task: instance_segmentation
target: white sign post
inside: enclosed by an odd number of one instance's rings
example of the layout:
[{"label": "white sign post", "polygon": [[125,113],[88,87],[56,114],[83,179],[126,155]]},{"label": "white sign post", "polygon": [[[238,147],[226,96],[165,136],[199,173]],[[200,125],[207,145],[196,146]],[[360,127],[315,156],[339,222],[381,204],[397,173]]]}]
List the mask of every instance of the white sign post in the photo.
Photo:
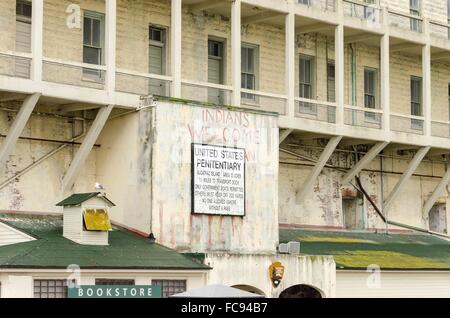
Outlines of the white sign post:
[{"label": "white sign post", "polygon": [[245,216],[245,149],[231,148],[210,145],[192,144],[192,213],[197,214],[240,216]]}]

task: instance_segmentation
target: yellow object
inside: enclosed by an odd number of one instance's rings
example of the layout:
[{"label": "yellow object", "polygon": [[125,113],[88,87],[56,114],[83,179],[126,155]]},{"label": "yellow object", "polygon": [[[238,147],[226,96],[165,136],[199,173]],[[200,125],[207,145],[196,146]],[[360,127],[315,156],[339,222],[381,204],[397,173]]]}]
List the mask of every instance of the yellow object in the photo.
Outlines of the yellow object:
[{"label": "yellow object", "polygon": [[108,231],[112,229],[108,214],[107,213],[104,209],[85,209],[84,214],[84,220],[85,226],[87,231]]}]

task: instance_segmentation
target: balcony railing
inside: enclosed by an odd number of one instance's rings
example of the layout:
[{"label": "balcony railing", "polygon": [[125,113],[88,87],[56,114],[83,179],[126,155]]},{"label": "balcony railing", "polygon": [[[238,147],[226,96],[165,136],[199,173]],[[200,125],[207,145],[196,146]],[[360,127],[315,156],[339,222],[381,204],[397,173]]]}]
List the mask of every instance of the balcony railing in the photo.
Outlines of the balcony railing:
[{"label": "balcony railing", "polygon": [[9,52],[0,52],[0,74],[8,76],[30,79],[31,71],[31,62],[33,57],[31,53]]},{"label": "balcony railing", "polygon": [[43,58],[42,80],[44,81],[57,83],[97,89],[105,89],[106,66],[90,64],[47,58]]},{"label": "balcony railing", "polygon": [[435,137],[448,138],[450,138],[450,121],[439,121],[433,120],[431,123],[431,135]]},{"label": "balcony railing", "polygon": [[367,108],[352,106],[344,106],[344,124],[350,126],[370,128],[379,129],[383,129],[383,110],[377,109]]},{"label": "balcony railing", "polygon": [[338,0],[294,0],[297,4],[319,9],[325,11],[332,11],[332,12],[336,11],[336,1],[340,1]]},{"label": "balcony railing", "polygon": [[181,96],[185,99],[192,100],[219,105],[230,105],[231,103],[232,86],[210,83],[204,82],[200,82],[189,80],[183,80],[181,87]]},{"label": "balcony railing", "polygon": [[430,36],[437,38],[444,39],[450,39],[450,25],[443,23],[435,21],[430,21],[429,24],[429,28]]},{"label": "balcony railing", "polygon": [[389,25],[395,27],[402,28],[400,29],[408,30],[419,33],[423,33],[423,21],[422,17],[403,13],[389,10]]},{"label": "balcony railing", "polygon": [[418,116],[398,114],[396,113],[391,113],[390,117],[390,121],[391,131],[410,133],[415,134],[424,135],[424,121],[425,123],[424,117]]},{"label": "balcony railing", "polygon": [[354,17],[367,22],[375,23],[379,24],[381,21],[380,17],[381,15],[381,10],[377,4],[370,4],[358,1],[343,0],[343,10],[345,15],[350,17]]},{"label": "balcony railing", "polygon": [[286,95],[271,93],[260,91],[245,89],[241,89],[241,103],[242,107],[253,109],[258,109],[264,111],[276,112],[281,115],[285,115],[287,106],[287,99],[288,99]]},{"label": "balcony railing", "polygon": [[133,94],[140,95],[149,95],[170,96],[170,90],[172,79],[172,77],[163,75],[141,73],[128,70],[118,69],[116,73],[116,90],[120,92]]},{"label": "balcony railing", "polygon": [[295,116],[298,117],[314,120],[322,122],[336,124],[336,103],[326,102],[302,98],[296,98],[296,109]]}]

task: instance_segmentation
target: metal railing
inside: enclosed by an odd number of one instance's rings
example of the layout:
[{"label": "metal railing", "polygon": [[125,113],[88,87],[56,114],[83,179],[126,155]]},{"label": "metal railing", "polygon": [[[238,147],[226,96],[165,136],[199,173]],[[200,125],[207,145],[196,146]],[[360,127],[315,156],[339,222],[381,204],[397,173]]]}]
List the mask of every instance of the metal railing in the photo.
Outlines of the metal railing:
[{"label": "metal railing", "polygon": [[0,52],[0,74],[13,77],[17,77],[21,78],[30,79],[31,73],[31,67],[32,57],[33,57],[31,53],[26,53],[6,51],[4,52]]},{"label": "metal railing", "polygon": [[133,94],[140,95],[149,95],[170,96],[171,91],[170,90],[172,79],[172,77],[163,75],[142,73],[137,72],[129,70],[117,69],[116,74],[116,91]]},{"label": "metal railing", "polygon": [[42,80],[44,81],[62,84],[99,89],[105,89],[106,67],[107,66],[68,61],[43,57],[42,76]]},{"label": "metal railing", "polygon": [[241,106],[246,108],[257,109],[265,111],[275,112],[282,115],[286,115],[287,101],[287,97],[286,95],[271,93],[260,91],[245,89],[241,89]]},{"label": "metal railing", "polygon": [[410,133],[415,134],[424,135],[424,121],[425,123],[424,117],[420,116],[406,115],[395,113],[390,113],[390,123],[391,131]]},{"label": "metal railing", "polygon": [[383,110],[353,106],[347,106],[347,104],[344,108],[344,124],[350,126],[370,128],[379,129],[383,129]]},{"label": "metal railing", "polygon": [[181,89],[181,94],[182,98],[189,100],[193,100],[201,102],[209,103],[217,105],[231,105],[231,98],[232,88],[231,86],[211,83],[195,81],[191,80],[182,80]]},{"label": "metal railing", "polygon": [[336,124],[336,110],[337,106],[336,103],[326,102],[308,99],[302,98],[295,98],[295,102],[296,106],[295,116],[307,119],[310,119],[322,122]]},{"label": "metal railing", "polygon": [[389,25],[395,27],[402,28],[400,29],[408,30],[419,33],[423,33],[423,18],[420,16],[416,16],[411,14],[407,14],[400,12],[390,10],[388,11],[389,19]]},{"label": "metal railing", "polygon": [[303,5],[310,7],[315,8],[326,11],[332,11],[332,12],[336,11],[336,1],[340,1],[338,0],[294,0],[296,4]]},{"label": "metal railing", "polygon": [[344,15],[357,18],[361,20],[379,24],[381,21],[381,10],[378,3],[371,4],[359,1],[343,0],[343,7]]}]

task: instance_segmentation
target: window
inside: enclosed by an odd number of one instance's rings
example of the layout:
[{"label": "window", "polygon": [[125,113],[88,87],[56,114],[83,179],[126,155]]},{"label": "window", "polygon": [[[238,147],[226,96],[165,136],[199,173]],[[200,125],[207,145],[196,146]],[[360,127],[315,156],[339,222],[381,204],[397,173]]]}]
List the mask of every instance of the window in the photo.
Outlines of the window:
[{"label": "window", "polygon": [[135,285],[135,280],[131,279],[96,279],[95,281],[95,285],[124,285],[122,286],[129,285]]},{"label": "window", "polygon": [[68,293],[66,280],[34,280],[34,298],[68,298]]},{"label": "window", "polygon": [[310,6],[311,4],[311,0],[298,0],[298,4],[301,4]]},{"label": "window", "polygon": [[[103,61],[104,48],[104,15],[100,13],[86,11],[84,14],[83,31],[83,62],[89,64],[102,65]],[[101,79],[102,75],[101,70],[88,69],[84,68],[83,71],[83,75],[91,79],[96,80]]]},{"label": "window", "polygon": [[161,287],[161,294],[163,298],[166,298],[175,294],[181,293],[186,291],[186,280],[152,280],[152,285],[159,286]]},{"label": "window", "polygon": [[[258,47],[254,45],[243,44],[241,48],[241,88],[251,90],[257,90],[257,78],[258,58],[259,60],[258,51]],[[249,93],[242,93],[241,95],[244,100],[256,102],[256,95]]]},{"label": "window", "polygon": [[[377,70],[368,68],[364,68],[364,107],[367,108],[375,109],[377,105],[376,93],[377,81]],[[365,112],[365,118],[371,120],[376,120],[377,114],[372,112]]]},{"label": "window", "polygon": [[[421,14],[421,8],[420,10],[421,5],[420,0],[410,0],[410,13],[412,16],[416,16],[420,18]],[[410,18],[410,22],[411,30],[417,32],[422,32],[421,27],[421,21],[418,19]]]},{"label": "window", "polygon": [[[313,100],[314,98],[314,64],[314,57],[303,55],[301,54],[299,64],[299,97],[301,98]],[[300,102],[300,113],[307,113],[316,114],[316,108],[315,104],[306,102]]]},{"label": "window", "polygon": [[335,64],[330,62],[329,62],[327,66],[327,98],[328,102],[336,102],[336,98],[335,91],[336,93],[335,86]]},{"label": "window", "polygon": [[[166,74],[166,29],[156,26],[151,25],[149,28],[149,73],[152,74],[162,75]],[[167,82],[156,79],[149,79],[149,93],[152,94],[164,96],[169,95],[167,89],[168,87]]]},{"label": "window", "polygon": [[376,15],[377,11],[375,7],[373,5],[377,4],[376,3],[376,0],[364,0],[363,2],[367,5],[365,6],[364,7],[364,19],[368,20],[369,21],[375,22],[377,21],[377,17]]},{"label": "window", "polygon": [[[27,1],[16,1],[16,29],[15,50],[18,52],[31,53],[31,28],[32,6],[31,2]],[[17,58],[17,56],[14,60],[15,68],[14,75],[18,77],[26,78],[30,78],[30,73],[31,67],[30,60],[25,58]]]},{"label": "window", "polygon": [[84,221],[85,229],[88,231],[107,231],[111,229],[111,225],[108,214],[105,209],[85,209],[84,212]]},{"label": "window", "polygon": [[[224,84],[224,41],[209,38],[208,41],[208,82],[216,84]],[[208,102],[216,104],[224,104],[223,95],[221,90],[212,88],[208,88]]]},{"label": "window", "polygon": [[[418,77],[411,77],[411,115],[416,116],[423,116],[422,111],[422,79]],[[411,127],[412,129],[421,130],[423,129],[423,121],[418,119],[411,119]]]},{"label": "window", "polygon": [[32,3],[29,1],[22,1],[18,0],[17,2],[16,0],[16,13],[17,19],[21,19],[25,20],[30,21],[32,16]]}]

